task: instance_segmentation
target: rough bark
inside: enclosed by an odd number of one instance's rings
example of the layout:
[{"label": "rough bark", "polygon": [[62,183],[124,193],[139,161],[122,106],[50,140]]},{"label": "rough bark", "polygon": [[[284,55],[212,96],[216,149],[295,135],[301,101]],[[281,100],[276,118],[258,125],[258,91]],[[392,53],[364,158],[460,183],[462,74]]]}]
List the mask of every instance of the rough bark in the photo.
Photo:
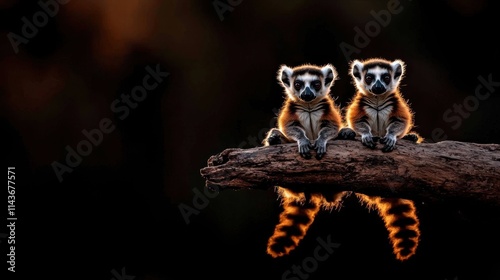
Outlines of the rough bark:
[{"label": "rough bark", "polygon": [[337,140],[329,142],[327,154],[320,161],[314,157],[305,160],[298,153],[296,143],[246,149],[227,149],[209,158],[208,165],[199,171],[206,182],[206,186],[212,189],[265,189],[275,186],[279,186],[314,191],[345,190],[374,195],[432,201],[439,200],[464,200],[500,206],[500,144],[483,144],[446,141],[435,143],[422,143],[418,144],[404,140],[398,141],[396,150],[384,154],[380,149],[380,144],[374,151],[361,145],[360,141]]}]

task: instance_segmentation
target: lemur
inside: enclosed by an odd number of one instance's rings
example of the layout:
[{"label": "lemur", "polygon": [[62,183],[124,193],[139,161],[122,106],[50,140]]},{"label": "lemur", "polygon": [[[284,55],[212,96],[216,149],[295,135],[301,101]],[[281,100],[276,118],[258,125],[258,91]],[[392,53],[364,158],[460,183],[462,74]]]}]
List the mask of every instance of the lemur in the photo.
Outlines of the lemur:
[{"label": "lemur", "polygon": [[[320,66],[309,64],[304,64],[293,68],[283,65],[279,69],[277,77],[286,94],[286,99],[278,115],[278,127],[270,130],[262,143],[266,146],[287,143],[297,143],[299,155],[309,160],[312,156],[310,151],[315,150],[317,159],[321,159],[326,153],[328,141],[337,137],[339,131],[343,126],[342,114],[330,94],[330,90],[338,76],[335,68],[330,64]],[[331,209],[340,207],[342,197],[348,192],[316,193],[300,192],[277,186],[276,190],[280,199],[283,209],[273,234],[269,239],[267,247],[267,253],[274,257],[286,255],[297,246],[304,237],[320,208]],[[355,134],[346,131],[343,136],[354,138]]]},{"label": "lemur", "polygon": [[[376,148],[377,141],[383,144],[382,152],[394,151],[397,140],[403,138],[419,143],[424,140],[416,133],[409,133],[413,127],[413,113],[400,92],[399,86],[405,71],[405,63],[398,59],[391,61],[380,58],[372,58],[363,61],[355,60],[350,64],[350,74],[357,89],[357,93],[348,105],[345,117],[348,127],[343,129],[341,133],[350,133],[354,132],[361,137],[362,144],[372,149]],[[357,197],[371,208],[377,209],[387,228],[394,252],[398,260],[406,260],[415,254],[420,235],[418,219],[413,201],[405,199],[374,197],[356,193]]]},{"label": "lemur", "polygon": [[352,131],[361,136],[361,140],[364,146],[375,149],[377,140],[385,146],[381,150],[386,153],[394,150],[397,140],[402,138],[419,143],[424,139],[414,132],[410,132],[414,125],[413,114],[408,104],[403,97],[399,89],[400,82],[404,74],[405,68],[404,62],[398,59],[393,61],[389,61],[381,58],[374,58],[363,61],[355,60],[351,63],[350,72],[357,90],[356,94],[347,107],[346,118],[348,128],[346,128],[340,133],[352,133]]}]

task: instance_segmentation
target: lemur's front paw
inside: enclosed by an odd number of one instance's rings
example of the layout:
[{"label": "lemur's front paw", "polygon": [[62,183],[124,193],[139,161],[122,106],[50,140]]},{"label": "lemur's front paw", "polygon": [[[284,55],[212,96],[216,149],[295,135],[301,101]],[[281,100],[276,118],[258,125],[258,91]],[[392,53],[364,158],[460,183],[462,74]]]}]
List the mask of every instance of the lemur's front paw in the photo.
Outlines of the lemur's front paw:
[{"label": "lemur's front paw", "polygon": [[307,159],[310,159],[311,157],[310,148],[311,150],[312,146],[311,142],[307,139],[303,140],[298,141],[298,144],[299,154],[303,157]]},{"label": "lemur's front paw", "polygon": [[315,150],[316,148],[316,159],[321,159],[326,153],[326,149],[327,143],[326,141],[322,139],[317,139],[313,147]]},{"label": "lemur's front paw", "polygon": [[373,135],[367,134],[363,134],[361,137],[362,144],[372,149],[375,149],[376,145],[376,144],[372,136]]},{"label": "lemur's front paw", "polygon": [[338,134],[337,139],[350,140],[351,140],[355,139],[356,135],[356,133],[353,129],[349,128],[346,127],[341,129]]},{"label": "lemur's front paw", "polygon": [[396,136],[392,135],[386,135],[386,136],[380,139],[380,143],[385,144],[383,148],[382,149],[383,152],[388,152],[393,151],[396,145],[397,140]]}]

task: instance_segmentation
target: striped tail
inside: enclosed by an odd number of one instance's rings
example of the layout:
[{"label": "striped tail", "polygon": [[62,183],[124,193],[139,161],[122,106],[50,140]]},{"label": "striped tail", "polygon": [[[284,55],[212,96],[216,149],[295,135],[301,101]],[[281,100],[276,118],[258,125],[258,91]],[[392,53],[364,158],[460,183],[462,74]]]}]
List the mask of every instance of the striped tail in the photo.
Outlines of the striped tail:
[{"label": "striped tail", "polygon": [[299,196],[282,188],[280,188],[283,210],[280,215],[279,224],[275,227],[274,234],[269,238],[266,252],[274,258],[284,256],[297,247],[299,243],[305,236],[316,215],[319,211],[322,197],[317,195],[312,195],[310,199],[306,200],[303,194]]},{"label": "striped tail", "polygon": [[392,244],[394,254],[398,260],[405,261],[415,254],[418,244],[420,236],[419,226],[419,222],[413,201],[405,199],[391,198],[371,197],[360,194],[356,195],[371,208],[376,208],[382,218],[389,233],[389,238]]}]

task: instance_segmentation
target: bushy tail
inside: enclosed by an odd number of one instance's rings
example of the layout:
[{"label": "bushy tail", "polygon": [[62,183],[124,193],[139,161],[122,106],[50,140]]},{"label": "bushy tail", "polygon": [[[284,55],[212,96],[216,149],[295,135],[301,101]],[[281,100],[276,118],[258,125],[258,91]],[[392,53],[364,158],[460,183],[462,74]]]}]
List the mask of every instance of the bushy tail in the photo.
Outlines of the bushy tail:
[{"label": "bushy tail", "polygon": [[393,198],[372,197],[361,194],[356,194],[368,207],[377,209],[379,214],[382,218],[389,233],[389,238],[392,244],[394,254],[398,260],[403,261],[408,259],[415,254],[418,244],[420,236],[419,226],[419,222],[413,201],[405,199]]},{"label": "bushy tail", "polygon": [[319,211],[322,197],[320,196],[313,195],[307,200],[304,196],[300,197],[296,195],[289,195],[285,189],[281,195],[283,210],[280,216],[278,225],[275,227],[274,234],[269,238],[267,248],[267,253],[276,258],[286,255],[291,251],[297,247],[299,243],[305,236],[316,215]]}]

